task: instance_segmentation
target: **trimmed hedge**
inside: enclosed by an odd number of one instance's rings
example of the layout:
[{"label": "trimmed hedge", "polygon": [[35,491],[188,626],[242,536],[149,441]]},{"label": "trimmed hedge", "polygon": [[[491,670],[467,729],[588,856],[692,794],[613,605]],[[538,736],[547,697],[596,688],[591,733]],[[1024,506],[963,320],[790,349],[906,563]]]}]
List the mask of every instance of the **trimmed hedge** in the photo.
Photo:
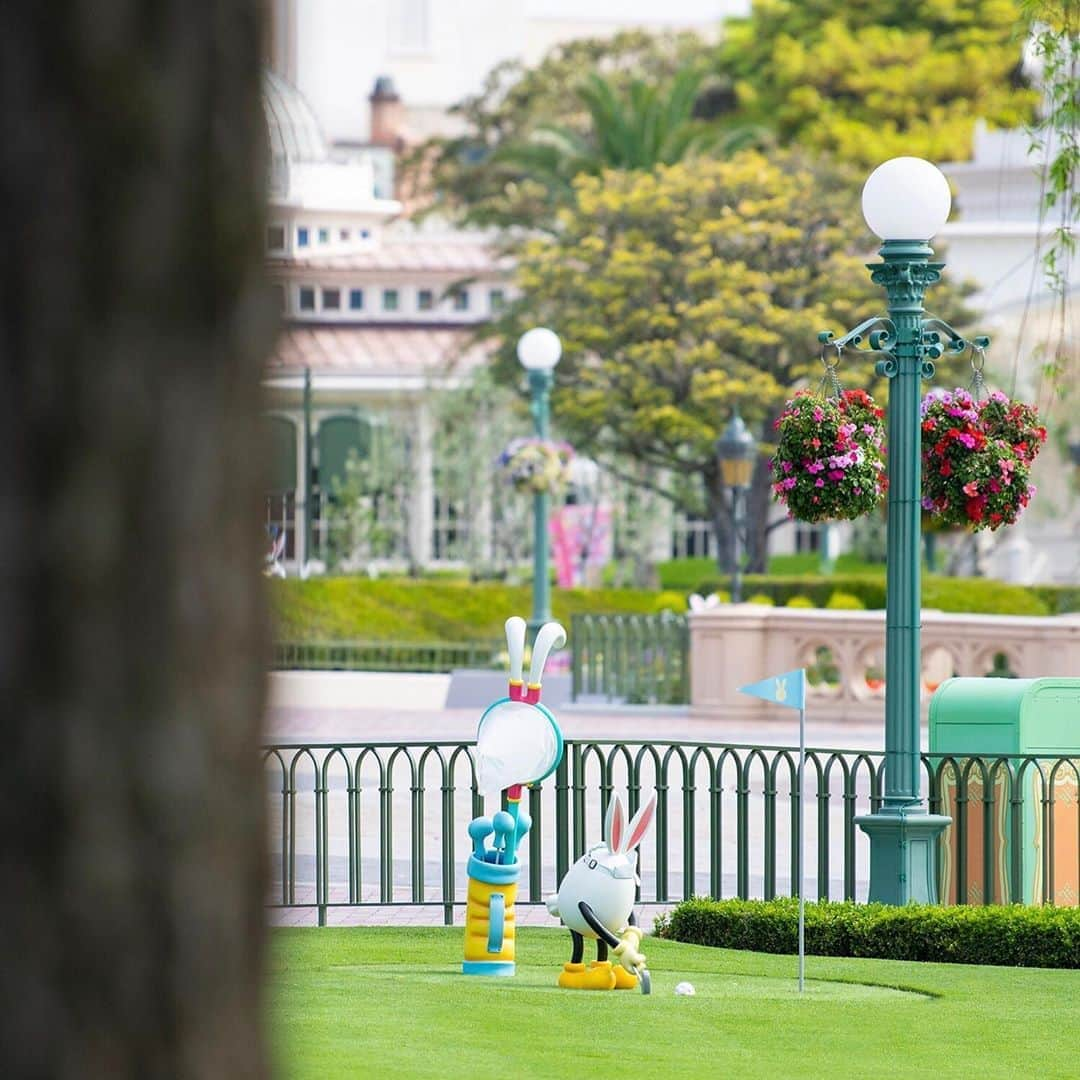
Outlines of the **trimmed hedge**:
[{"label": "trimmed hedge", "polygon": [[[280,641],[348,641],[449,642],[498,640],[503,636],[502,624],[509,613],[528,614],[531,604],[529,586],[513,587],[497,583],[444,580],[372,579],[361,577],[326,577],[267,582],[275,620],[275,637]],[[1080,588],[1041,587],[1028,589],[983,579],[960,579],[928,576],[924,579],[923,606],[947,611],[1036,615],[1080,609]],[[686,612],[688,592],[727,594],[727,579],[714,578],[682,591],[656,591],[625,589],[553,589],[554,617],[567,622],[574,613],[612,614]],[[836,592],[848,594],[870,610],[885,607],[884,576],[867,574],[793,577],[747,576],[743,595],[768,598],[779,607],[798,597],[816,607],[825,607]]]},{"label": "trimmed hedge", "polygon": [[[502,639],[505,619],[513,613],[528,617],[532,605],[529,586],[515,587],[500,584],[349,577],[324,577],[307,579],[269,580],[275,639],[294,643],[346,641],[442,642],[493,641]],[[682,593],[613,589],[555,589],[552,594],[553,615],[567,626],[574,613],[611,614],[650,614],[669,609],[681,614],[687,610],[686,597]]]},{"label": "trimmed hedge", "polygon": [[[1080,968],[1080,909],[1024,906],[896,906],[829,902],[806,903],[806,952],[812,955],[1049,968]],[[657,920],[656,935],[685,943],[770,953],[793,954],[797,952],[798,901],[784,898],[770,901],[691,899]]]},{"label": "trimmed hedge", "polygon": [[[923,575],[922,606],[949,612],[968,612],[984,614],[1045,615],[1059,609],[1049,606],[1048,597],[1053,599],[1053,587],[1044,587],[1038,591],[989,579],[948,577]],[[824,608],[834,593],[841,592],[857,599],[866,609],[875,610],[885,608],[886,583],[883,575],[834,575],[829,576],[775,577],[748,574],[744,579],[745,591],[769,595],[777,606],[786,606],[790,599],[800,595],[809,597],[816,607]],[[727,582],[715,577],[698,582],[695,590],[705,596]]]}]

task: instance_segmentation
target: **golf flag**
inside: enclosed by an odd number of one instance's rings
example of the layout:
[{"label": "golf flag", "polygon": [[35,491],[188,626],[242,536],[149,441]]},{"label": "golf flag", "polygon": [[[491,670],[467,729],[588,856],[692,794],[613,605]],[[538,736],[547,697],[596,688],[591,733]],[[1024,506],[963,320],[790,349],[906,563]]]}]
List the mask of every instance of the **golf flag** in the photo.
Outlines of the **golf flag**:
[{"label": "golf flag", "polygon": [[783,706],[802,710],[805,706],[805,669],[800,668],[780,675],[767,678],[756,683],[738,688],[740,692]]}]

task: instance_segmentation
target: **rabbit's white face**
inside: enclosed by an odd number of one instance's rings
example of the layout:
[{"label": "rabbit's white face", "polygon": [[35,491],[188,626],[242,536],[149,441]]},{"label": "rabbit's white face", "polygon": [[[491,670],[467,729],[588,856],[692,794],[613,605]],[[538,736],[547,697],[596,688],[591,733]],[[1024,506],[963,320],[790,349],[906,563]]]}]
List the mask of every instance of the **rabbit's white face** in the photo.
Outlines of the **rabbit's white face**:
[{"label": "rabbit's white face", "polygon": [[597,937],[580,912],[580,903],[585,902],[604,926],[616,933],[625,928],[632,910],[638,881],[636,848],[651,824],[656,802],[655,796],[642,808],[627,828],[620,797],[615,795],[609,808],[605,831],[605,840],[592,846],[569,870],[560,884],[557,900],[558,914],[567,927],[589,937]]}]

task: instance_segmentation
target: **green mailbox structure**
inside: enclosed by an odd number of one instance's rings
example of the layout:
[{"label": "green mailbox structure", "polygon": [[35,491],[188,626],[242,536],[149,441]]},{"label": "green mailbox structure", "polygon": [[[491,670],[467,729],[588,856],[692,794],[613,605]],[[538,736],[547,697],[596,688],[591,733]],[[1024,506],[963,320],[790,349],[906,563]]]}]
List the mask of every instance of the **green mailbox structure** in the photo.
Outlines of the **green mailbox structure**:
[{"label": "green mailbox structure", "polygon": [[1080,678],[1048,677],[1030,679],[962,678],[946,679],[934,693],[929,707],[929,750],[937,778],[940,812],[953,817],[953,826],[940,845],[942,903],[1050,903],[1077,907],[1080,894]]}]

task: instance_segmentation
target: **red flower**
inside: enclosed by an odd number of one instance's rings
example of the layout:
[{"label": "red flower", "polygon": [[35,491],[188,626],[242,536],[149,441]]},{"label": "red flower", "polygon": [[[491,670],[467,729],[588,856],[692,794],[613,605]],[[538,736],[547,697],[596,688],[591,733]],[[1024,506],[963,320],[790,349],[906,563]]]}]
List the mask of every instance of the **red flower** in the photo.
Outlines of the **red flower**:
[{"label": "red flower", "polygon": [[951,476],[952,472],[951,466],[948,460],[945,460],[942,464],[939,470],[939,475],[946,477]]}]

